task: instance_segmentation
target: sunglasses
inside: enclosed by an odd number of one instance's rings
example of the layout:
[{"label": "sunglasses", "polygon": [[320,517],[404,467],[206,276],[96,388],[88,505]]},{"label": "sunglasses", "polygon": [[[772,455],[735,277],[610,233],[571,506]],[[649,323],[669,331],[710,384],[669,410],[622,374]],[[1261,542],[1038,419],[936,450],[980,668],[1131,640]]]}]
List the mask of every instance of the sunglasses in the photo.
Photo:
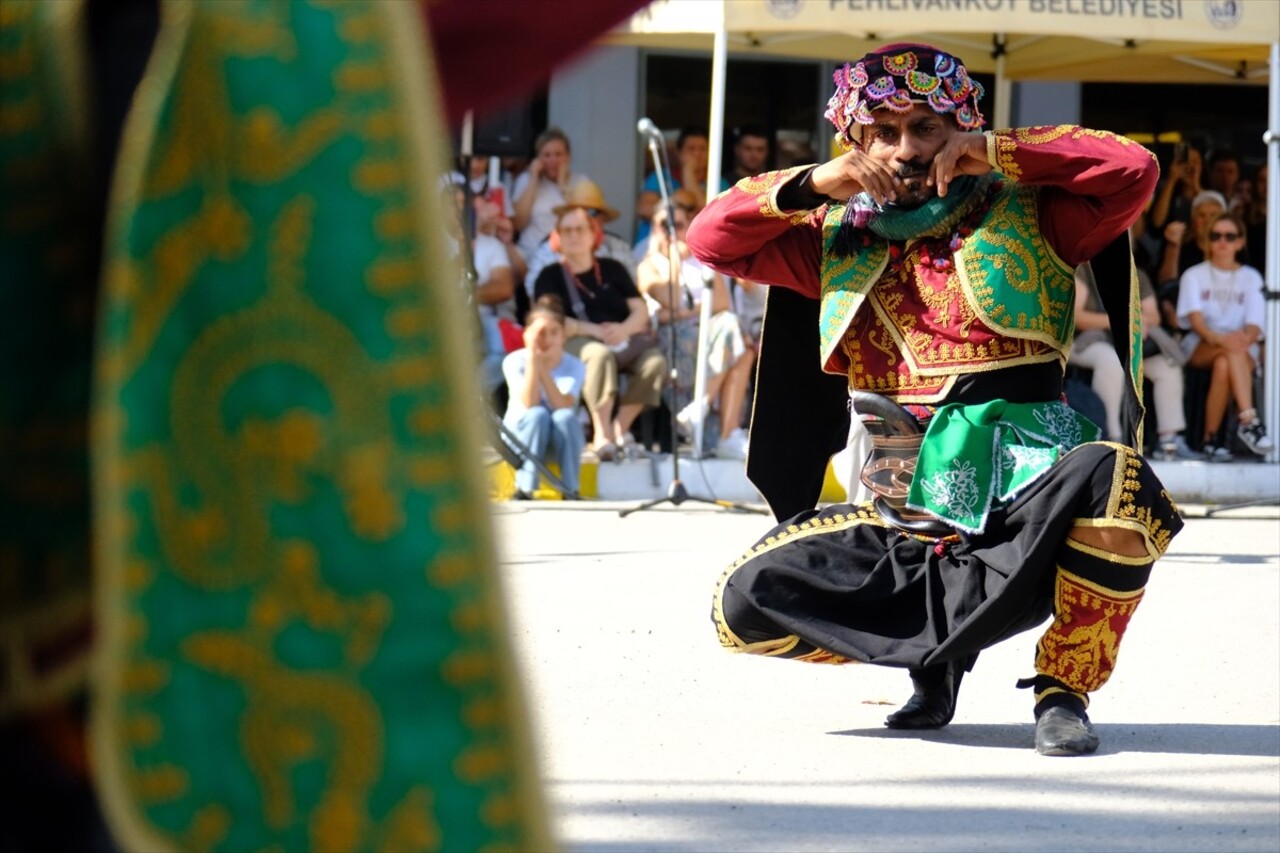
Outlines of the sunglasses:
[{"label": "sunglasses", "polygon": [[1241,235],[1237,232],[1223,232],[1213,231],[1208,235],[1211,242],[1226,241],[1231,242],[1239,239]]}]

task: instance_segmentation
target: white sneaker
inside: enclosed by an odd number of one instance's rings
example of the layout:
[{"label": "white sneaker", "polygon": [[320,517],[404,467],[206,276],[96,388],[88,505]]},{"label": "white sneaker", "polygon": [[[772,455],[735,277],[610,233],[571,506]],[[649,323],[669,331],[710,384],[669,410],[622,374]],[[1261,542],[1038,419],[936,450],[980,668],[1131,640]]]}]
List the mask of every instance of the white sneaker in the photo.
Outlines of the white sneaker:
[{"label": "white sneaker", "polygon": [[1265,428],[1260,419],[1256,418],[1247,425],[1243,424],[1238,426],[1237,435],[1253,454],[1264,456],[1274,448],[1272,440],[1267,436]]},{"label": "white sneaker", "polygon": [[720,440],[714,451],[715,455],[720,458],[745,460],[747,458],[748,440],[746,432],[742,428],[737,428],[728,436]]},{"label": "white sneaker", "polygon": [[686,437],[692,437],[694,430],[695,424],[705,422],[709,407],[705,399],[692,401],[678,413],[676,417],[678,430]]}]

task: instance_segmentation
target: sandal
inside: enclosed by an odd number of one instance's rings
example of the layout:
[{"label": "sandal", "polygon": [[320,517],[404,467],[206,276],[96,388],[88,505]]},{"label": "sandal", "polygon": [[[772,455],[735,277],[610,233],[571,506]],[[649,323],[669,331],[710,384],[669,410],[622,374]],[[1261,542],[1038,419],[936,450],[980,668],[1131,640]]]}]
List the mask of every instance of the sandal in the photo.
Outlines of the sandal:
[{"label": "sandal", "polygon": [[595,447],[595,452],[600,461],[614,461],[617,459],[618,449],[616,445],[610,441],[607,441]]}]

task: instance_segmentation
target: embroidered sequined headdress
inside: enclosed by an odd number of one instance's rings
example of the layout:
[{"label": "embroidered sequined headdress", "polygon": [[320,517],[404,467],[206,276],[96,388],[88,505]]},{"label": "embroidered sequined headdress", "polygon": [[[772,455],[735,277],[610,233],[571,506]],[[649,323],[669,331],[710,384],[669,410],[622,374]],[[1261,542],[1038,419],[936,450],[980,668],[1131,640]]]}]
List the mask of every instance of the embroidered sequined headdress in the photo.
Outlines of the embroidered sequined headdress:
[{"label": "embroidered sequined headdress", "polygon": [[930,46],[913,44],[897,44],[884,47],[851,64],[847,63],[834,74],[835,90],[824,115],[837,128],[837,141],[848,150],[861,140],[862,126],[873,124],[873,110],[884,108],[900,113],[909,111],[917,103],[926,103],[938,114],[952,113],[961,130],[973,130],[981,128],[985,120],[977,105],[984,93],[983,87],[971,77],[958,58]]}]

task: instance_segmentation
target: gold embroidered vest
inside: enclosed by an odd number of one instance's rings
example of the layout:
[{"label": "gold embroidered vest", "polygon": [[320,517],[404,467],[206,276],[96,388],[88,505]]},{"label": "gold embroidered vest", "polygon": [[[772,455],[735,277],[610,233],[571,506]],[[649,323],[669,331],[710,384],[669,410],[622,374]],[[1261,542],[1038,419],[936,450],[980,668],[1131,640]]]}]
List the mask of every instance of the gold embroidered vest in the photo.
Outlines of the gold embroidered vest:
[{"label": "gold embroidered vest", "polygon": [[845,206],[832,206],[825,217],[820,318],[821,357],[825,372],[848,374],[850,387],[882,393],[900,402],[931,403],[945,399],[957,375],[1056,360],[1064,364],[1074,330],[1073,304],[1074,270],[1049,247],[1038,226],[1036,189],[1001,181],[993,191],[989,208],[972,234],[964,239],[947,270],[936,269],[922,258],[928,240],[909,240],[892,264],[889,242],[879,237],[850,257],[836,257],[831,249]]}]

